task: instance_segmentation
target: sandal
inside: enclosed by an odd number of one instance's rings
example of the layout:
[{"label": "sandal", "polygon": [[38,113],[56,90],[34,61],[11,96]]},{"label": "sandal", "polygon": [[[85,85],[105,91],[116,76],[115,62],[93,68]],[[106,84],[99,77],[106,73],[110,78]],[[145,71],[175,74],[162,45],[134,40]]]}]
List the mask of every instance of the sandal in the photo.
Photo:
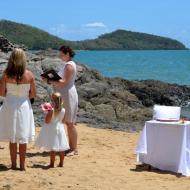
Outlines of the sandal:
[{"label": "sandal", "polygon": [[65,155],[69,157],[70,156],[78,155],[78,150],[74,150],[76,151],[72,150]]}]

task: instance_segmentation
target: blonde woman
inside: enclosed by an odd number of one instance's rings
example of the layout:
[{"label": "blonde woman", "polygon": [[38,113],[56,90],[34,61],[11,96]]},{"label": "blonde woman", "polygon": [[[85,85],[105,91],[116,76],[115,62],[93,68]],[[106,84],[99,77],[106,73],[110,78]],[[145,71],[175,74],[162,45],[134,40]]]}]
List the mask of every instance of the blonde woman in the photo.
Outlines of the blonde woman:
[{"label": "blonde woman", "polygon": [[36,93],[35,80],[32,72],[26,69],[26,65],[27,61],[25,53],[22,49],[14,49],[9,58],[7,66],[1,79],[0,95],[5,97],[2,107],[0,109],[0,141],[8,141],[10,146],[11,168],[16,170],[17,166],[17,143],[19,143],[20,168],[20,170],[25,170],[25,159],[27,144],[30,141],[34,138],[35,132],[33,113],[30,101],[30,99],[35,97]]},{"label": "blonde woman", "polygon": [[59,167],[63,167],[64,157],[64,151],[69,149],[69,146],[63,123],[62,122],[63,119],[65,114],[65,110],[62,106],[62,101],[61,94],[59,93],[53,93],[51,98],[52,100],[52,104],[53,108],[51,110],[48,105],[48,109],[45,105],[41,108],[44,109],[42,110],[47,109],[47,113],[45,119],[45,123],[41,130],[39,135],[36,141],[35,145],[41,148],[44,148],[50,151],[50,164],[46,167],[50,168],[54,168],[55,158],[56,152],[58,152],[60,157]]}]

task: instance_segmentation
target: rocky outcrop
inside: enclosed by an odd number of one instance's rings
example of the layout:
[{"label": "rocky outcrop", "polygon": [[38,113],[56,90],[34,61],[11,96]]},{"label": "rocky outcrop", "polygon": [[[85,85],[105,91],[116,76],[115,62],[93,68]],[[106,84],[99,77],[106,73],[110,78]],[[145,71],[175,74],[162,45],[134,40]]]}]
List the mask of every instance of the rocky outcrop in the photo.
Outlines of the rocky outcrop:
[{"label": "rocky outcrop", "polygon": [[10,51],[11,51],[15,48],[21,48],[25,50],[26,50],[26,47],[23,45],[19,45],[11,43],[8,39],[1,35],[0,36],[0,51],[7,53]]},{"label": "rocky outcrop", "polygon": [[[93,126],[103,128],[110,128],[118,130],[135,131],[141,129],[145,120],[152,118],[152,107],[154,104],[175,105],[186,105],[190,100],[190,87],[185,86],[181,86],[174,84],[170,84],[158,81],[151,80],[141,81],[131,81],[118,78],[113,79],[104,77],[97,72],[88,68],[84,65],[78,63],[77,68],[78,72],[76,82],[77,89],[79,96],[79,103],[78,122],[85,122]],[[37,125],[41,125],[44,117],[39,105],[45,101],[50,101],[50,95],[53,91],[52,87],[42,82],[40,75],[43,71],[49,68],[53,68],[57,70],[64,64],[53,53],[48,56],[42,52],[34,54],[27,52],[29,60],[28,68],[35,74],[37,87],[37,97],[33,105],[36,123]],[[4,69],[9,55],[5,53],[0,53],[0,76]]]},{"label": "rocky outcrop", "polygon": [[190,99],[190,89],[189,87],[184,85],[182,86],[175,84],[164,83],[164,82],[153,80],[147,80],[143,81],[126,81],[127,85],[127,90],[136,95],[137,98],[141,101],[144,106],[149,107],[155,105],[153,104],[170,105],[178,105],[183,106],[187,105]]}]

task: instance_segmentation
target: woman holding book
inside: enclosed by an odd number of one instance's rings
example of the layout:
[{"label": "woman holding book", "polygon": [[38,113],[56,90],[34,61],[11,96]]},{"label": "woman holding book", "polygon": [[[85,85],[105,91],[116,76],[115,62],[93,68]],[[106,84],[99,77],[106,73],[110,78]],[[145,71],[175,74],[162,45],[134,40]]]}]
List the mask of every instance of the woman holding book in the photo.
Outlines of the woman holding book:
[{"label": "woman holding book", "polygon": [[76,118],[78,107],[78,96],[77,91],[75,85],[75,80],[77,71],[75,62],[71,59],[74,57],[75,53],[70,47],[66,46],[62,46],[59,50],[60,52],[60,56],[59,54],[60,59],[64,62],[62,67],[58,73],[58,74],[61,78],[60,80],[56,81],[48,80],[44,78],[42,79],[45,81],[49,84],[52,84],[57,92],[60,92],[64,101],[65,114],[64,121],[64,122],[67,126],[68,135],[69,139],[70,151],[67,155],[68,156],[76,155],[78,154],[77,145],[77,131],[75,127]]}]

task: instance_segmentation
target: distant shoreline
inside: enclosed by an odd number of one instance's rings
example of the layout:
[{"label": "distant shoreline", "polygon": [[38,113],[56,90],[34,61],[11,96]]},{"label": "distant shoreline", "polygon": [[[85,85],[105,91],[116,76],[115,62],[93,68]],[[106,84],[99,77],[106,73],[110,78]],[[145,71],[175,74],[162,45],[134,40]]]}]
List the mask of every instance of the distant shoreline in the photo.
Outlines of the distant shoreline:
[{"label": "distant shoreline", "polygon": [[[190,48],[185,48],[187,49],[137,49],[139,50],[135,49],[84,49],[86,50],[82,49],[74,49],[74,51],[189,51],[190,49]],[[48,51],[48,49],[28,49],[28,51]],[[51,51],[60,51],[57,49],[51,49]]]}]

